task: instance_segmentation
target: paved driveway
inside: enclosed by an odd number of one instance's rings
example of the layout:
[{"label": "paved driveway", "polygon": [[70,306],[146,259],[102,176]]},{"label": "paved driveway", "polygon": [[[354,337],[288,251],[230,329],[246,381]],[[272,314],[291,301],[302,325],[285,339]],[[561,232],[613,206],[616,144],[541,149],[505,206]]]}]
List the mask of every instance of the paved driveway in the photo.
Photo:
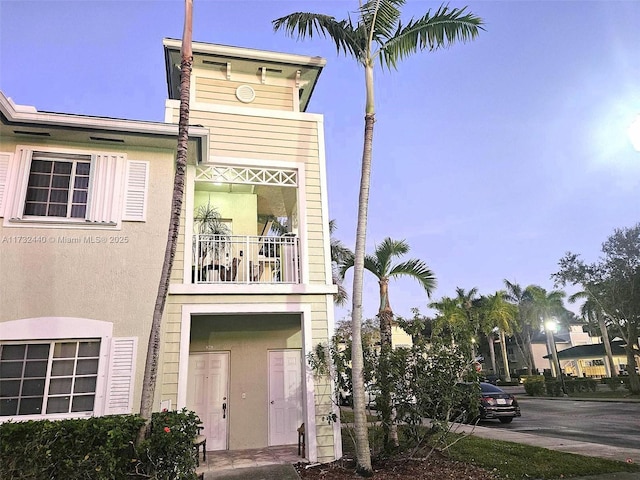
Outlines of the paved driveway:
[{"label": "paved driveway", "polygon": [[516,393],[522,412],[522,417],[516,419],[510,424],[504,425],[494,421],[482,421],[481,426],[485,427],[579,441],[590,442],[625,448],[637,448],[640,444],[640,402],[628,403],[609,401],[584,401],[568,399],[547,399],[530,397]]}]

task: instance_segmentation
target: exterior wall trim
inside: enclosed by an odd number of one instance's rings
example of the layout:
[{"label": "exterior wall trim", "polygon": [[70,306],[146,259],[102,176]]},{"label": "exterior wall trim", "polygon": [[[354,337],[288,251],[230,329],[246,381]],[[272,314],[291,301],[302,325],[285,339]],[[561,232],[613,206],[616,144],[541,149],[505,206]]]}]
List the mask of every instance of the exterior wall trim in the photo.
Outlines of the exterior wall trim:
[{"label": "exterior wall trim", "polygon": [[[211,295],[262,295],[334,295],[337,291],[337,287],[332,284],[257,284],[227,284],[223,283],[207,284],[173,283],[169,285],[169,294],[177,295],[186,294]],[[303,276],[302,281],[306,280]]]},{"label": "exterior wall trim", "polygon": [[[248,314],[269,313],[300,313],[302,318],[303,350],[302,354],[303,360],[312,349],[311,305],[302,303],[262,304],[251,304],[238,303],[234,304],[194,304],[182,305],[181,316],[180,346],[178,380],[177,409],[186,407],[191,317],[195,314],[238,313]],[[306,394],[303,400],[305,407],[304,419],[307,432],[316,432],[315,409],[315,384],[313,372],[306,361],[304,367],[304,381],[303,390]],[[313,463],[317,461],[317,440],[315,435],[308,435],[306,439],[308,456],[309,461]]]}]

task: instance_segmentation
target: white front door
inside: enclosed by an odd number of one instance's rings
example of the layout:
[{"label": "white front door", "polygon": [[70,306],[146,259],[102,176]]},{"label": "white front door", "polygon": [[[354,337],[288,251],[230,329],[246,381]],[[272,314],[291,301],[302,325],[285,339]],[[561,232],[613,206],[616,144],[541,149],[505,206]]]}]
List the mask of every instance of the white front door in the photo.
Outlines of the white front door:
[{"label": "white front door", "polygon": [[187,407],[197,413],[201,420],[204,427],[203,433],[207,438],[207,450],[227,450],[228,414],[228,388],[229,354],[225,353],[200,353],[190,354],[189,361],[187,400]]},{"label": "white front door", "polygon": [[284,350],[280,351],[269,351],[269,445],[284,445],[297,443],[297,428],[302,424],[302,399],[301,354],[300,350]]}]

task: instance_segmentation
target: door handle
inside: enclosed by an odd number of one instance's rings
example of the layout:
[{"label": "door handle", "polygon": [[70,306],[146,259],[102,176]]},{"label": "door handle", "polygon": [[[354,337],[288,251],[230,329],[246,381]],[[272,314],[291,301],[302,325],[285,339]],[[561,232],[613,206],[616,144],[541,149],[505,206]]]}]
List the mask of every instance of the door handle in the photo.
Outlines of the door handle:
[{"label": "door handle", "polygon": [[269,404],[272,404],[273,406],[274,402],[273,400],[269,402],[271,403]]},{"label": "door handle", "polygon": [[226,418],[226,414],[227,404],[226,402],[223,402],[222,407],[223,413],[223,417],[221,418],[225,419]]}]

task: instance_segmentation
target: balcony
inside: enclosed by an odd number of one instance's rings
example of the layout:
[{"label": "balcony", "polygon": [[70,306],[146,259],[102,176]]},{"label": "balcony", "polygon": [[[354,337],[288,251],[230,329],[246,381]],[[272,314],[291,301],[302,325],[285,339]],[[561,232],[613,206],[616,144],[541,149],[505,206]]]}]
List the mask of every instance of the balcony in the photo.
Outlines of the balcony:
[{"label": "balcony", "polygon": [[247,236],[197,234],[193,237],[192,284],[218,284],[222,283],[251,284],[300,284],[300,251],[299,238],[291,234],[280,236]]}]

